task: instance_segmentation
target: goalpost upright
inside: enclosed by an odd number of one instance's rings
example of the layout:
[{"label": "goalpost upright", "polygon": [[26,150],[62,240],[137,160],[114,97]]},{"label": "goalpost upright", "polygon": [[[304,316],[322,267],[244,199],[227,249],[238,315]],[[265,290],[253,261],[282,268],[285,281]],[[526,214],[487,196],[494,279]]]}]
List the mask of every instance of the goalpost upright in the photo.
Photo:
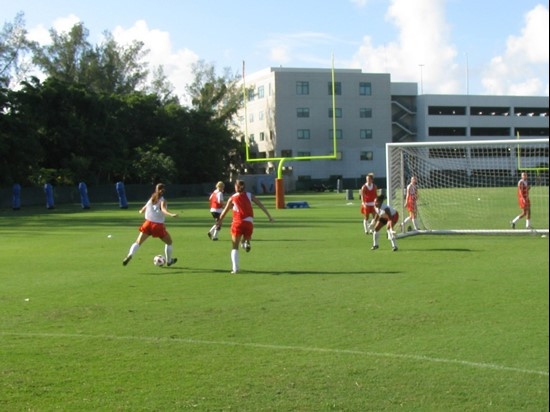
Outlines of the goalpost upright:
[{"label": "goalpost upright", "polygon": [[[537,232],[548,233],[549,225],[548,185],[549,139],[492,140],[400,143],[386,143],[386,155],[387,197],[390,205],[398,210],[403,219],[409,214],[404,205],[407,185],[413,175],[417,177],[419,231],[406,231],[402,235],[425,233],[441,234],[450,233],[530,233]],[[531,222],[535,229],[511,229],[510,222],[520,211],[517,198],[517,184],[522,171],[527,172],[530,186],[531,212]]]}]

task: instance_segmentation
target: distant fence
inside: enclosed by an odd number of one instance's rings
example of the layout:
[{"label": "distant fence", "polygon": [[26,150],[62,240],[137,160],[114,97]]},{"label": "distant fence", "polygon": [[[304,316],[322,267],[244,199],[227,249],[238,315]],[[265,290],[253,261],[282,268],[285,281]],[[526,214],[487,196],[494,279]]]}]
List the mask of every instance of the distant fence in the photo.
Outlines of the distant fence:
[{"label": "distant fence", "polygon": [[[166,184],[167,197],[172,198],[191,196],[207,196],[215,189],[215,182],[211,183],[195,184]],[[105,203],[112,202],[118,206],[119,199],[115,184],[88,187],[88,195],[91,207],[95,202],[100,203]],[[20,205],[23,209],[26,206],[46,205],[46,196],[43,188],[33,187],[22,187],[20,190]],[[59,204],[81,203],[81,199],[78,185],[70,186],[53,187],[54,205]],[[125,192],[128,201],[141,201],[145,202],[154,190],[154,185],[144,184],[130,184],[125,186]],[[0,209],[8,208],[12,210],[13,192],[13,188],[2,188],[0,191]]]}]

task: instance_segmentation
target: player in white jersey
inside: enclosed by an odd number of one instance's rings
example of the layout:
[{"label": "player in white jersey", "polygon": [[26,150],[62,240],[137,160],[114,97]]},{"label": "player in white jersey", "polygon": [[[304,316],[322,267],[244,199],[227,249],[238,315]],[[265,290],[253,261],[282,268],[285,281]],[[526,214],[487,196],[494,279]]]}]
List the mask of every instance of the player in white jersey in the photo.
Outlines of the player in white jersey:
[{"label": "player in white jersey", "polygon": [[167,265],[170,266],[176,263],[177,259],[172,257],[172,238],[164,226],[165,216],[177,217],[178,215],[169,211],[167,208],[166,201],[163,196],[165,192],[165,185],[161,183],[156,185],[155,191],[151,196],[147,203],[139,210],[139,213],[145,213],[145,221],[139,228],[140,232],[136,240],[131,246],[128,254],[122,263],[125,267],[144,241],[150,236],[160,238],[165,244],[165,254]]},{"label": "player in white jersey", "polygon": [[381,195],[376,198],[375,205],[375,216],[373,220],[374,225],[373,236],[373,245],[371,249],[375,250],[379,248],[378,242],[379,236],[379,232],[382,227],[387,225],[387,232],[392,245],[392,250],[397,251],[398,249],[395,238],[393,229],[399,218],[398,212],[390,206],[384,203],[385,195]]}]

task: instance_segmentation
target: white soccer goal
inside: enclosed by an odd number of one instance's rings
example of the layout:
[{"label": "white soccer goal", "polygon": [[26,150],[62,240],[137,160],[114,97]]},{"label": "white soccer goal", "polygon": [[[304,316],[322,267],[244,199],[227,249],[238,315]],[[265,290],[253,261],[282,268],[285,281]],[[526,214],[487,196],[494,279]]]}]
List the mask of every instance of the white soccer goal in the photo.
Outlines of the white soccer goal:
[{"label": "white soccer goal", "polygon": [[[409,215],[404,204],[407,186],[411,176],[416,176],[418,192],[418,216],[419,230],[415,231],[406,223],[404,235],[423,233],[464,233],[496,234],[503,233],[549,233],[549,139],[516,139],[504,140],[409,143],[386,143],[387,193],[388,203],[399,211],[401,221]],[[511,228],[510,221],[521,212],[517,197],[517,185],[522,172],[527,172],[531,198],[531,229],[526,228],[526,218],[517,221],[515,230]]]}]

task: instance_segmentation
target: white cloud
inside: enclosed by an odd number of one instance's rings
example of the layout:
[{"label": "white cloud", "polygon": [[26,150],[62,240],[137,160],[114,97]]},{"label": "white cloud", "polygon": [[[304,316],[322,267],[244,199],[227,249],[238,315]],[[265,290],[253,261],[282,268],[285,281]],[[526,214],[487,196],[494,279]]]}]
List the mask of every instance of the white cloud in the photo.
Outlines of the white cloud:
[{"label": "white cloud", "polygon": [[450,43],[450,30],[446,22],[444,14],[444,2],[440,0],[392,0],[389,8],[386,17],[399,31],[399,36],[397,40],[381,46],[374,46],[371,36],[365,36],[362,43],[352,60],[352,66],[361,68],[367,72],[380,72],[391,73],[393,81],[399,81],[418,82],[424,93],[453,94],[459,92],[459,80],[458,66],[454,61],[457,55],[456,47]]},{"label": "white cloud", "polygon": [[[51,39],[49,29],[45,28],[42,24],[28,30],[27,36],[29,40],[38,42],[42,46],[51,44]],[[71,14],[68,16],[59,18],[55,20],[52,26],[58,33],[67,33],[71,30],[73,26],[81,21],[77,16]]]},{"label": "white cloud", "polygon": [[149,63],[151,71],[155,67],[162,65],[164,69],[164,73],[168,79],[174,86],[176,95],[183,98],[186,93],[185,88],[193,79],[191,65],[199,60],[199,56],[191,50],[186,48],[177,50],[173,50],[169,32],[154,29],[150,29],[144,20],[139,20],[131,27],[127,29],[117,26],[112,33],[116,42],[122,45],[128,45],[136,40],[144,43],[144,49],[149,50],[149,52],[145,59]]},{"label": "white cloud", "polygon": [[506,43],[506,50],[504,55],[494,57],[483,72],[482,83],[487,93],[497,95],[548,95],[549,31],[549,9],[542,5],[538,5],[526,14],[520,36],[509,36]]},{"label": "white cloud", "polygon": [[359,7],[365,7],[367,5],[368,1],[369,0],[350,0],[351,2]]}]

